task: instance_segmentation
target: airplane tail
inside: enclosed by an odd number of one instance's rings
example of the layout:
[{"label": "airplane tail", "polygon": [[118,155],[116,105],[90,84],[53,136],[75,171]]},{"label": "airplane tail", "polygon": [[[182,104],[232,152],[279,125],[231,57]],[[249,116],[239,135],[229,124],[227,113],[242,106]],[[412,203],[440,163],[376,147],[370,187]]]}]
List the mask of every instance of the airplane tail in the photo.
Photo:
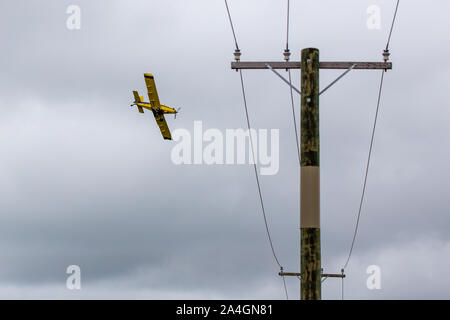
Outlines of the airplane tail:
[{"label": "airplane tail", "polygon": [[139,96],[138,91],[133,91],[133,95],[134,95],[135,102],[142,102],[142,97]]},{"label": "airplane tail", "polygon": [[[143,97],[139,95],[137,91],[133,91],[133,93],[135,101],[133,102],[138,103],[139,103],[143,101]],[[144,113],[144,111],[142,107],[138,105],[137,106],[140,113]]]}]

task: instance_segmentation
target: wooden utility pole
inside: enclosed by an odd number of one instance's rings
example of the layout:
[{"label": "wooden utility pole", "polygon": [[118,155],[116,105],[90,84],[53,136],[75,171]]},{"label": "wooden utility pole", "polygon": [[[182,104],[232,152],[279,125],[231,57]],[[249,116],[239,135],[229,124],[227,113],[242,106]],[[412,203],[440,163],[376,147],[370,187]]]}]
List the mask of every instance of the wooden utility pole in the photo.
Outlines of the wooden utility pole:
[{"label": "wooden utility pole", "polygon": [[319,49],[309,48],[301,51],[301,127],[300,134],[301,138],[300,207],[300,219],[301,239],[300,243],[301,253],[301,300],[321,300],[321,258],[320,235],[320,171],[319,167],[320,151],[319,128]]},{"label": "wooden utility pole", "polygon": [[[388,62],[388,51],[383,52],[384,62],[320,62],[319,57],[319,50],[314,48],[308,48],[301,51],[301,62],[240,62],[240,50],[235,52],[236,61],[231,63],[231,68],[236,70],[243,69],[269,69],[276,73],[279,77],[284,78],[274,69],[301,69],[301,133],[301,173],[300,182],[301,186],[300,193],[301,202],[300,207],[300,219],[301,239],[300,243],[301,265],[300,273],[279,272],[279,276],[296,276],[301,278],[300,296],[302,300],[321,300],[321,278],[344,278],[345,274],[322,274],[321,263],[320,222],[320,155],[319,126],[319,96],[351,70],[357,69],[372,70],[385,70],[392,69],[392,63]],[[319,88],[319,69],[344,69],[348,70],[321,92]],[[288,80],[283,80],[289,84]]]}]

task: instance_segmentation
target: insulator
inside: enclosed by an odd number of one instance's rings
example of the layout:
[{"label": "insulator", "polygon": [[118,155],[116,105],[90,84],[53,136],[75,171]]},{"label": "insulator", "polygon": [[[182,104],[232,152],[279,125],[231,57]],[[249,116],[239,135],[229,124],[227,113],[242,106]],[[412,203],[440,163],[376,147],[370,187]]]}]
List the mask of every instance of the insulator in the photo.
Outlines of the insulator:
[{"label": "insulator", "polygon": [[241,53],[239,49],[236,49],[234,53],[235,60],[238,62],[239,60],[240,62],[240,59]]},{"label": "insulator", "polygon": [[384,50],[383,53],[383,57],[385,62],[387,62],[389,60],[390,54],[389,50]]},{"label": "insulator", "polygon": [[287,63],[289,61],[291,53],[290,53],[289,49],[286,49],[283,54],[284,55],[284,59]]}]

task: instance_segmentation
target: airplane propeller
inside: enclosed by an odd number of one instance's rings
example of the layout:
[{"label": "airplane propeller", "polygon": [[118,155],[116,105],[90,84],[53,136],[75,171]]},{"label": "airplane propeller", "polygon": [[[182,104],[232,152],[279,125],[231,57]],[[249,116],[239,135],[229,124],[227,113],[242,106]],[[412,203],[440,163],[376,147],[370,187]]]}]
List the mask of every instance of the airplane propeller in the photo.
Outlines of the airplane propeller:
[{"label": "airplane propeller", "polygon": [[174,119],[176,119],[177,113],[181,110],[181,106],[180,108],[176,109],[176,113],[174,115]]}]

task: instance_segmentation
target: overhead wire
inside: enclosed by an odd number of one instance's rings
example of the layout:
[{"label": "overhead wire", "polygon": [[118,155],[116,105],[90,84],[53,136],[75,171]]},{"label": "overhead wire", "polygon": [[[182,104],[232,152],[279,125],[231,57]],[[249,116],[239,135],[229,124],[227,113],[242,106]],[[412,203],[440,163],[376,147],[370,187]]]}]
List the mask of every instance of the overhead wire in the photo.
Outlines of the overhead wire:
[{"label": "overhead wire", "polygon": [[[291,105],[293,118],[294,131],[298,160],[299,166],[301,166],[301,156],[299,138],[296,118],[294,98],[293,90],[294,86],[292,84],[291,69],[286,69],[288,73],[289,84],[290,92]],[[289,44],[290,10],[290,0],[287,0],[287,4],[286,25],[286,47],[284,53],[285,60],[288,61],[290,56]],[[297,278],[301,281],[300,277]],[[284,282],[284,276],[283,279]]]},{"label": "overhead wire", "polygon": [[[267,236],[270,244],[271,249],[273,256],[281,271],[283,271],[283,267],[280,263],[275,250],[269,228],[265,208],[261,188],[259,177],[257,170],[257,164],[255,156],[253,140],[252,136],[251,127],[249,116],[244,83],[242,72],[242,70],[239,70],[243,98],[245,110],[246,120],[249,133],[249,137],[250,143],[253,162],[253,166],[257,185],[260,202],[263,217]],[[286,297],[288,299],[287,289],[285,280],[283,275],[282,279],[284,286]]]},{"label": "overhead wire", "polygon": [[[255,155],[254,146],[251,127],[248,109],[242,70],[239,69],[240,80],[243,98],[246,119],[249,135],[249,140],[251,148],[252,157],[255,176],[257,186],[261,209],[265,226],[266,232],[274,259],[281,271],[285,270],[280,263],[274,247],[268,224],[264,203],[259,177],[257,169],[257,164]],[[231,16],[227,0],[224,0],[226,7],[230,24],[232,31],[236,47],[236,51],[240,51],[235,33]],[[287,288],[284,275],[282,278],[286,299],[289,299]]]},{"label": "overhead wire", "polygon": [[[301,166],[301,156],[299,138],[297,126],[296,115],[295,110],[294,95],[293,93],[294,87],[292,84],[291,69],[285,69],[288,73],[288,77],[289,83],[291,104],[293,119],[294,131],[297,153],[299,166]],[[287,62],[290,56],[289,44],[290,10],[290,2],[291,1],[287,0],[287,4],[286,25],[286,47],[284,53],[284,57]],[[301,279],[299,276],[298,278],[300,281]],[[296,92],[300,93],[297,89]]]},{"label": "overhead wire", "polygon": [[280,268],[283,269],[279,261],[274,248],[273,243],[268,225],[265,209],[261,188],[259,177],[257,170],[257,164],[255,156],[253,140],[251,132],[251,126],[249,118],[248,108],[247,103],[243,78],[242,74],[242,70],[239,70],[241,83],[242,92],[244,103],[247,126],[249,131],[249,137],[252,154],[253,166],[255,174],[260,201],[263,216],[267,234],[270,244],[274,259]]},{"label": "overhead wire", "polygon": [[393,19],[390,30],[386,46],[386,50],[390,49],[389,48],[390,43],[393,30],[394,25],[396,20],[399,4],[400,0],[397,0],[397,2],[394,14]]},{"label": "overhead wire", "polygon": [[[290,90],[291,110],[292,108],[293,123],[294,129],[295,141],[297,152],[299,167],[301,167],[301,157],[300,144],[297,123],[296,118],[294,98],[293,89],[294,87],[292,83],[291,69],[286,69],[288,73],[289,86]],[[287,4],[286,27],[286,48],[284,54],[285,60],[288,61],[290,56],[289,43],[289,32],[290,22],[289,24],[290,18],[290,2],[291,1],[287,0]],[[301,281],[301,277],[298,277],[298,280]],[[300,203],[300,197],[299,200]]]},{"label": "overhead wire", "polygon": [[296,117],[294,100],[292,84],[291,72],[289,68],[288,72],[289,82],[291,86],[290,89],[290,94],[292,110],[293,119],[294,131],[296,143],[297,152],[298,156],[298,160],[300,167],[301,165],[301,158],[300,145],[298,131]]},{"label": "overhead wire", "polygon": [[374,121],[373,125],[371,138],[366,166],[363,186],[360,201],[357,218],[355,229],[348,257],[345,264],[343,268],[344,269],[346,268],[350,260],[353,250],[358,230],[363,202],[364,200],[367,183],[367,181],[372,153],[374,139],[379,110],[382,92],[385,71],[383,70],[382,72],[378,95],[377,103]]},{"label": "overhead wire", "polygon": [[[354,247],[359,227],[361,213],[365,195],[369,170],[373,148],[374,139],[375,135],[376,127],[379,114],[380,103],[382,94],[384,79],[384,75],[387,70],[382,70],[382,71],[378,93],[375,115],[370,143],[368,156],[367,160],[362,191],[360,201],[355,228],[348,256],[346,261],[342,269],[344,269],[348,266]],[[397,14],[400,0],[397,0],[394,16],[392,21],[386,47],[386,52],[389,48],[389,46],[391,39],[392,33],[396,19]],[[343,296],[343,288],[342,290],[342,298]]]},{"label": "overhead wire", "polygon": [[289,49],[289,24],[290,8],[290,2],[291,1],[287,0],[287,14],[286,35],[286,51],[290,50]]},{"label": "overhead wire", "polygon": [[230,24],[234,40],[235,44],[236,50],[239,51],[239,48],[235,32],[231,16],[227,0],[225,0],[225,3],[227,11]]},{"label": "overhead wire", "polygon": [[[293,91],[292,79],[291,74],[291,70],[287,69],[289,79],[290,93],[292,111],[293,119],[294,131],[296,142],[296,147],[298,156],[298,160],[300,166],[301,164],[301,160],[300,145],[296,118],[294,98]],[[286,43],[285,56],[285,60],[288,61],[290,55],[289,46],[289,36],[290,22],[289,24],[290,18],[290,2],[291,1],[287,0],[287,6],[286,29]]]}]

